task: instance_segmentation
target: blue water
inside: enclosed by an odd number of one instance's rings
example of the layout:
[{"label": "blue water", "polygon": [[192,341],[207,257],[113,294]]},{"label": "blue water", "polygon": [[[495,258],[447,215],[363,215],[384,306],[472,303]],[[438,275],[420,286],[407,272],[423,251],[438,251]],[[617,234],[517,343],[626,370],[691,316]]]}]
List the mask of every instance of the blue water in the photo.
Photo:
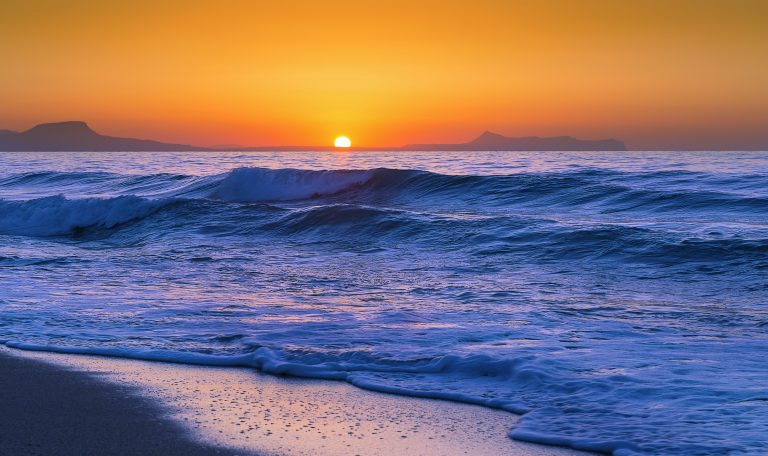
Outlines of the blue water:
[{"label": "blue water", "polygon": [[768,448],[768,153],[699,152],[645,153],[392,152],[382,153],[0,153],[0,339],[10,346],[207,364],[251,366],[271,373],[343,380],[365,388],[417,396],[448,398],[524,413],[521,424],[510,431],[511,438],[621,454],[766,454]]}]

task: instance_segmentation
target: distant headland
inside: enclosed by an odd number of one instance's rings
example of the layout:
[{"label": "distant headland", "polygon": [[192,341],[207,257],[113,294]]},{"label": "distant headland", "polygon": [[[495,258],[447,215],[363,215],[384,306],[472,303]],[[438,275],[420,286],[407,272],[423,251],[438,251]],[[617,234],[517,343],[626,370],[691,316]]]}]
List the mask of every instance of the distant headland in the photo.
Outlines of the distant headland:
[{"label": "distant headland", "polygon": [[0,151],[196,151],[209,149],[189,145],[165,143],[151,140],[114,137],[102,135],[91,129],[84,121],[67,121],[65,122],[40,124],[24,132],[11,132],[4,129],[0,135]]},{"label": "distant headland", "polygon": [[529,136],[525,137],[507,137],[492,132],[486,131],[473,141],[467,143],[451,144],[412,144],[404,146],[403,149],[420,151],[425,150],[429,151],[450,150],[485,151],[623,151],[627,150],[625,144],[621,141],[613,139],[593,140],[583,140],[568,136],[546,137]]},{"label": "distant headland", "polygon": [[[101,135],[90,128],[84,121],[67,121],[63,122],[41,124],[23,132],[0,130],[0,151],[223,151],[228,150],[247,151],[251,150],[292,151],[335,150],[332,146],[274,146],[266,147],[224,146],[204,147],[182,144],[165,143],[152,140],[116,137]],[[627,150],[623,142],[615,139],[591,140],[578,139],[569,136],[549,137],[508,137],[486,131],[474,140],[466,143],[448,144],[411,144],[400,147],[379,148],[352,148],[356,150],[375,151],[393,150],[416,151],[558,151],[623,151]]]}]

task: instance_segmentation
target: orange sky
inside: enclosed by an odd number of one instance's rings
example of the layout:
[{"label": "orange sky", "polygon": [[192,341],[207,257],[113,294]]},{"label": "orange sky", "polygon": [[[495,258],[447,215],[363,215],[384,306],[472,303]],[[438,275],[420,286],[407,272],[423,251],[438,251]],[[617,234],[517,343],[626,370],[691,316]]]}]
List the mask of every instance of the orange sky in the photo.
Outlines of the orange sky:
[{"label": "orange sky", "polygon": [[101,1],[13,0],[0,3],[0,128],[25,129],[45,121],[85,120],[103,134],[207,145],[218,144],[270,145],[282,144],[329,145],[338,134],[347,134],[357,146],[398,145],[417,142],[464,142],[487,129],[509,135],[571,135],[589,138],[617,137],[633,148],[768,148],[768,2],[760,0],[516,1],[273,1]]}]

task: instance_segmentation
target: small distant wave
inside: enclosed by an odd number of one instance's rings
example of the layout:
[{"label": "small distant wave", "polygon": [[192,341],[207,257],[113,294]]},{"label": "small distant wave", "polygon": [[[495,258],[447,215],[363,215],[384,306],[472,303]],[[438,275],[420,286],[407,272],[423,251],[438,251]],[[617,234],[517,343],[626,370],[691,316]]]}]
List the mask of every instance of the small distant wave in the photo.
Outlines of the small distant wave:
[{"label": "small distant wave", "polygon": [[104,172],[65,172],[43,171],[37,172],[21,173],[0,178],[0,188],[5,188],[17,186],[35,186],[58,185],[70,183],[85,184],[91,184],[112,178],[120,178],[119,174],[108,173]]},{"label": "small distant wave", "polygon": [[142,175],[129,175],[101,172],[35,172],[16,174],[0,178],[0,198],[7,200],[28,200],[60,195],[69,199],[104,198],[123,196],[135,196],[151,198],[171,197],[197,182],[199,177],[165,173]]}]

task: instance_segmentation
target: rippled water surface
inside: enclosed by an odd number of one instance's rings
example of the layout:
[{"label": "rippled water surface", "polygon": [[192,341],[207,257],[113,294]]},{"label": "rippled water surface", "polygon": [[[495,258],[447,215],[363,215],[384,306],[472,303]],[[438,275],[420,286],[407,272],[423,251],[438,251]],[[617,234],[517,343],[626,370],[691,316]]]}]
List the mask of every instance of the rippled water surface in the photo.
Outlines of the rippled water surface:
[{"label": "rippled water surface", "polygon": [[393,152],[389,153],[189,153],[0,153],[0,339],[13,346],[220,365],[250,366],[272,373],[345,380],[361,387],[410,395],[454,399],[525,413],[521,425],[510,431],[513,438],[623,454],[763,454],[768,452],[768,363],[764,360],[768,339],[768,153],[702,152],[644,153]]}]

